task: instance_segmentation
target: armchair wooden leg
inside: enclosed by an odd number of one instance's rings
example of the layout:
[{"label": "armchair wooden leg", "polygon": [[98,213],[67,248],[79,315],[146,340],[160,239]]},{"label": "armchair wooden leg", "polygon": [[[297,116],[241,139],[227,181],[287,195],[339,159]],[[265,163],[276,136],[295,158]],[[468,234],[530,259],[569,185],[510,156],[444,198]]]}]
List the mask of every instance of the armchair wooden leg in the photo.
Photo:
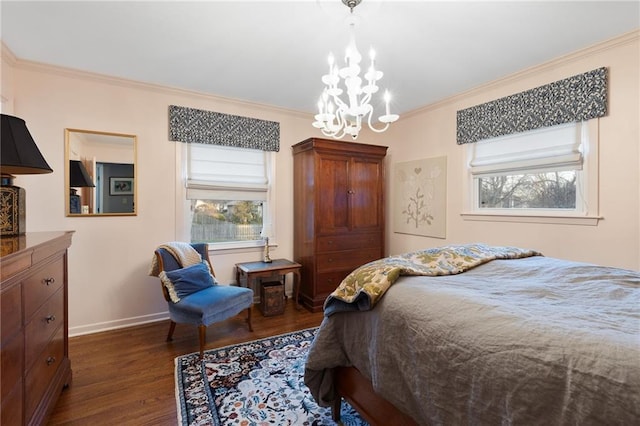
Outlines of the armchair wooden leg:
[{"label": "armchair wooden leg", "polygon": [[166,341],[172,341],[172,336],[174,332],[176,325],[177,324],[173,321],[171,321],[170,324],[169,330]]},{"label": "armchair wooden leg", "polygon": [[200,360],[204,359],[203,358],[203,354],[205,345],[206,337],[206,326],[204,325],[199,325],[199,334],[200,356]]},{"label": "armchair wooden leg", "polygon": [[247,321],[250,332],[253,332],[252,321],[251,323],[252,313],[252,309],[250,306],[247,310],[248,314],[247,315]]}]

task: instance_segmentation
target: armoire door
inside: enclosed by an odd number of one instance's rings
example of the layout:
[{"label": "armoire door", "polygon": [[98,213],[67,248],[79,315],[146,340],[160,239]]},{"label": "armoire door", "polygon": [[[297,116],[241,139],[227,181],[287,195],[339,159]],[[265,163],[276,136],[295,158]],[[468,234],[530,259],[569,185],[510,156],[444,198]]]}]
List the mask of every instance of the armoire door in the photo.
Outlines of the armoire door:
[{"label": "armoire door", "polygon": [[350,168],[350,187],[349,191],[350,199],[349,207],[350,213],[350,226],[353,231],[381,231],[383,228],[384,215],[383,178],[383,166],[381,160],[352,157]]},{"label": "armoire door", "polygon": [[350,162],[348,157],[322,154],[318,158],[316,181],[316,187],[318,204],[316,207],[316,227],[318,233],[323,234],[333,234],[347,232],[350,226],[349,207],[350,190],[349,185],[349,178]]}]

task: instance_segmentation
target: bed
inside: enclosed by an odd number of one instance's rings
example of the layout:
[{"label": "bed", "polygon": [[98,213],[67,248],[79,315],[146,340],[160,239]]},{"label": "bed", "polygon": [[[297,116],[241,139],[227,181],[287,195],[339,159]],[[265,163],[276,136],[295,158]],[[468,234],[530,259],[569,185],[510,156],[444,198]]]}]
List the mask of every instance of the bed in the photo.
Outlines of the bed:
[{"label": "bed", "polygon": [[377,301],[369,306],[361,300],[327,311],[308,355],[304,380],[319,404],[334,408],[334,418],[338,421],[340,401],[345,398],[372,424],[414,424],[437,425],[462,424],[579,424],[640,425],[640,272],[548,258],[534,253],[526,256],[482,262],[463,272],[432,276],[400,274]]}]

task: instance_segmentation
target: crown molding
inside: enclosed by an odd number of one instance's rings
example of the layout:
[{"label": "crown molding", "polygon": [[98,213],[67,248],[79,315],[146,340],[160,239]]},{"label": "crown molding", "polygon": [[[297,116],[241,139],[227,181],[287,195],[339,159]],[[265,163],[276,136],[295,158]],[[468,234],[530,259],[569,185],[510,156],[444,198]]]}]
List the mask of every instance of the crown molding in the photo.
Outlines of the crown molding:
[{"label": "crown molding", "polygon": [[15,55],[1,39],[0,42],[0,56],[3,62],[7,62],[6,63],[11,66],[15,66],[18,61],[17,57]]},{"label": "crown molding", "polygon": [[7,54],[7,63],[17,69],[56,75],[64,77],[89,81],[132,89],[149,91],[163,94],[194,97],[233,105],[239,107],[265,111],[271,113],[281,113],[295,116],[300,118],[309,119],[310,114],[308,113],[270,105],[238,99],[173,87],[122,78],[93,72],[85,71],[17,58],[6,45],[2,43],[2,57],[4,61]]},{"label": "crown molding", "polygon": [[[224,102],[240,107],[256,109],[271,112],[283,113],[301,118],[308,119],[310,115],[309,113],[243,100],[189,90],[122,78],[31,61],[18,58],[4,43],[0,41],[1,56],[3,61],[16,68],[59,75],[66,77],[80,79],[134,89],[152,91],[160,93],[196,97],[212,101]],[[436,110],[474,95],[478,95],[502,85],[523,80],[535,74],[553,69],[559,66],[583,59],[620,46],[636,42],[640,39],[640,28],[543,63],[492,81],[464,92],[451,96],[405,113],[401,116],[401,122],[415,115],[429,111]]]}]

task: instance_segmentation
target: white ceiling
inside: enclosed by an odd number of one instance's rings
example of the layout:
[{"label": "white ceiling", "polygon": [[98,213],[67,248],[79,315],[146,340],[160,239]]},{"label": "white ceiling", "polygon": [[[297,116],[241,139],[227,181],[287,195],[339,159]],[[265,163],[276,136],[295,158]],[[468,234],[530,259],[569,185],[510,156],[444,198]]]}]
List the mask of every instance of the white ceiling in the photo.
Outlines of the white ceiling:
[{"label": "white ceiling", "polygon": [[[326,59],[330,50],[341,60],[348,38],[346,19],[350,11],[339,0],[247,1],[2,1],[0,5],[2,42],[20,59],[50,64],[282,107],[303,112],[313,112],[322,88],[321,77],[327,70]],[[377,51],[376,66],[385,73],[380,83],[393,94],[392,109],[401,114],[496,79],[558,57],[640,27],[640,1],[395,1],[365,0],[354,10],[360,21],[356,29],[356,39],[363,57],[372,45]]]}]

